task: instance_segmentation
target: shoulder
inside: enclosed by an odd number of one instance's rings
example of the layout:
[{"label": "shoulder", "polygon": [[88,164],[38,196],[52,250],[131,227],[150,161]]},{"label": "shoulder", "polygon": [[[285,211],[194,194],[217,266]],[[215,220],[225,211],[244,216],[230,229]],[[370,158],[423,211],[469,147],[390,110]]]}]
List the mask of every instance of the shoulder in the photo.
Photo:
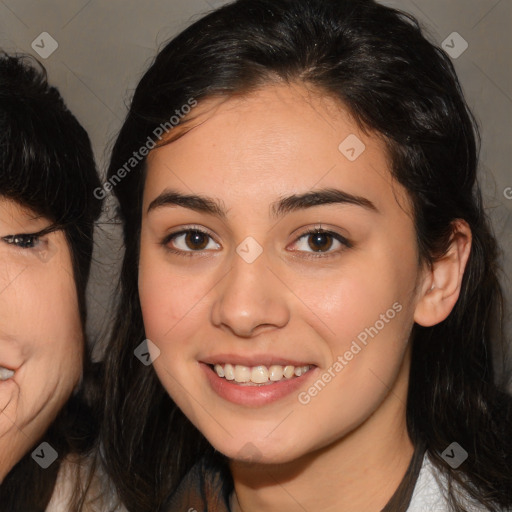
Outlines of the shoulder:
[{"label": "shoulder", "polygon": [[[437,512],[452,512],[448,504],[447,495],[448,484],[444,475],[439,473],[432,464],[427,454],[425,454],[422,465],[407,512],[424,512],[427,510],[434,510]],[[476,502],[459,487],[457,485],[454,489],[461,503],[468,512],[488,512],[488,509]],[[504,510],[502,512],[512,512]]]},{"label": "shoulder", "polygon": [[63,512],[71,501],[73,494],[73,475],[72,464],[68,461],[64,461],[61,465],[50,502],[45,512]]},{"label": "shoulder", "polygon": [[115,495],[111,487],[108,483],[108,479],[101,468],[92,468],[92,457],[80,461],[69,458],[62,462],[51,500],[45,512],[68,512],[73,509],[72,505],[75,499],[84,493],[86,498],[81,511],[86,512],[127,512],[125,508],[116,502]]}]

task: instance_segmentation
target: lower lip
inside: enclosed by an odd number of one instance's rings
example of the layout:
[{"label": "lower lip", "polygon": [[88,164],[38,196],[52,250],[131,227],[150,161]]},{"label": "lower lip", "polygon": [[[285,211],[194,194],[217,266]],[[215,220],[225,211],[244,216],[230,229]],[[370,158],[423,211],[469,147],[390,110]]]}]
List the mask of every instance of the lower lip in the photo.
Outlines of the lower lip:
[{"label": "lower lip", "polygon": [[204,363],[200,364],[213,390],[222,398],[233,403],[252,407],[256,407],[268,404],[277,401],[298,391],[315,372],[316,368],[310,370],[301,376],[279,381],[274,383],[263,385],[240,385],[220,377],[216,373],[210,366]]}]

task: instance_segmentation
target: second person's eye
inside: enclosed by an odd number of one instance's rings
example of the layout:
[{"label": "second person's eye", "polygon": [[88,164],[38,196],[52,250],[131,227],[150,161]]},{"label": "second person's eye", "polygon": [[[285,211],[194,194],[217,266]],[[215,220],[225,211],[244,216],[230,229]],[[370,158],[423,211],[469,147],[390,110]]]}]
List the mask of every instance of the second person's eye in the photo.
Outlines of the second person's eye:
[{"label": "second person's eye", "polygon": [[40,240],[38,236],[33,234],[18,234],[14,235],[10,235],[3,237],[3,240],[10,245],[14,245],[20,248],[25,249],[31,249],[37,247],[39,244]]}]

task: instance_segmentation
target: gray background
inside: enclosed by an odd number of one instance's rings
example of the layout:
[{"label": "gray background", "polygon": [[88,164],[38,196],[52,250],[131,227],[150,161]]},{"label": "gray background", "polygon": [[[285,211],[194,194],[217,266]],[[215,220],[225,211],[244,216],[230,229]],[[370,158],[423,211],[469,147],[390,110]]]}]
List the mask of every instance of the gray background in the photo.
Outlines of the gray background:
[{"label": "gray background", "polygon": [[[134,87],[162,44],[204,13],[226,2],[217,0],[178,0],[147,2],[132,0],[67,0],[0,0],[0,47],[9,52],[22,51],[40,58],[48,70],[51,83],[57,85],[70,108],[90,134],[100,171],[104,174],[110,148],[125,115]],[[431,40],[440,45],[446,40],[458,50],[461,42],[451,43],[449,36],[456,31],[468,43],[467,50],[453,60],[464,88],[468,102],[479,122],[482,134],[481,175],[487,209],[493,220],[496,235],[503,250],[503,284],[510,303],[512,266],[512,189],[512,170],[512,79],[511,60],[512,38],[512,0],[388,0],[382,2],[414,14],[421,21]],[[121,253],[118,227],[111,219],[112,205],[108,202],[96,234],[95,260],[89,294],[90,318],[88,328],[91,340],[105,341],[111,318],[111,305]],[[31,46],[42,32],[47,32],[58,42],[58,48],[48,57],[42,60]],[[511,316],[509,307],[507,314],[509,334]],[[509,199],[504,195],[510,190]]]}]

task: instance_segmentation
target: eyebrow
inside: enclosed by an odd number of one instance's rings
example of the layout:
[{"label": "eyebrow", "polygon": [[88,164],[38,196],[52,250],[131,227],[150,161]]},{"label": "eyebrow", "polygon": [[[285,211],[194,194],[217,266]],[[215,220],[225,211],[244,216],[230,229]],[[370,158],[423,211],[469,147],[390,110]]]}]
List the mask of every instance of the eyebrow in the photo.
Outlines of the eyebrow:
[{"label": "eyebrow", "polygon": [[151,202],[148,208],[147,213],[160,208],[168,206],[179,206],[199,212],[206,213],[223,218],[226,218],[226,211],[220,201],[210,198],[193,194],[182,194],[175,191],[165,190]]},{"label": "eyebrow", "polygon": [[[277,218],[294,211],[301,210],[317,206],[331,204],[346,204],[355,205],[376,213],[380,213],[378,209],[369,199],[351,194],[337,189],[328,188],[326,189],[316,190],[300,194],[296,194],[282,198],[271,205],[271,212],[272,216]],[[192,194],[182,194],[178,192],[170,190],[165,190],[151,202],[148,208],[147,213],[160,208],[168,206],[179,206],[199,212],[216,216],[220,218],[225,219],[227,215],[227,211],[221,202],[213,198]]]}]

